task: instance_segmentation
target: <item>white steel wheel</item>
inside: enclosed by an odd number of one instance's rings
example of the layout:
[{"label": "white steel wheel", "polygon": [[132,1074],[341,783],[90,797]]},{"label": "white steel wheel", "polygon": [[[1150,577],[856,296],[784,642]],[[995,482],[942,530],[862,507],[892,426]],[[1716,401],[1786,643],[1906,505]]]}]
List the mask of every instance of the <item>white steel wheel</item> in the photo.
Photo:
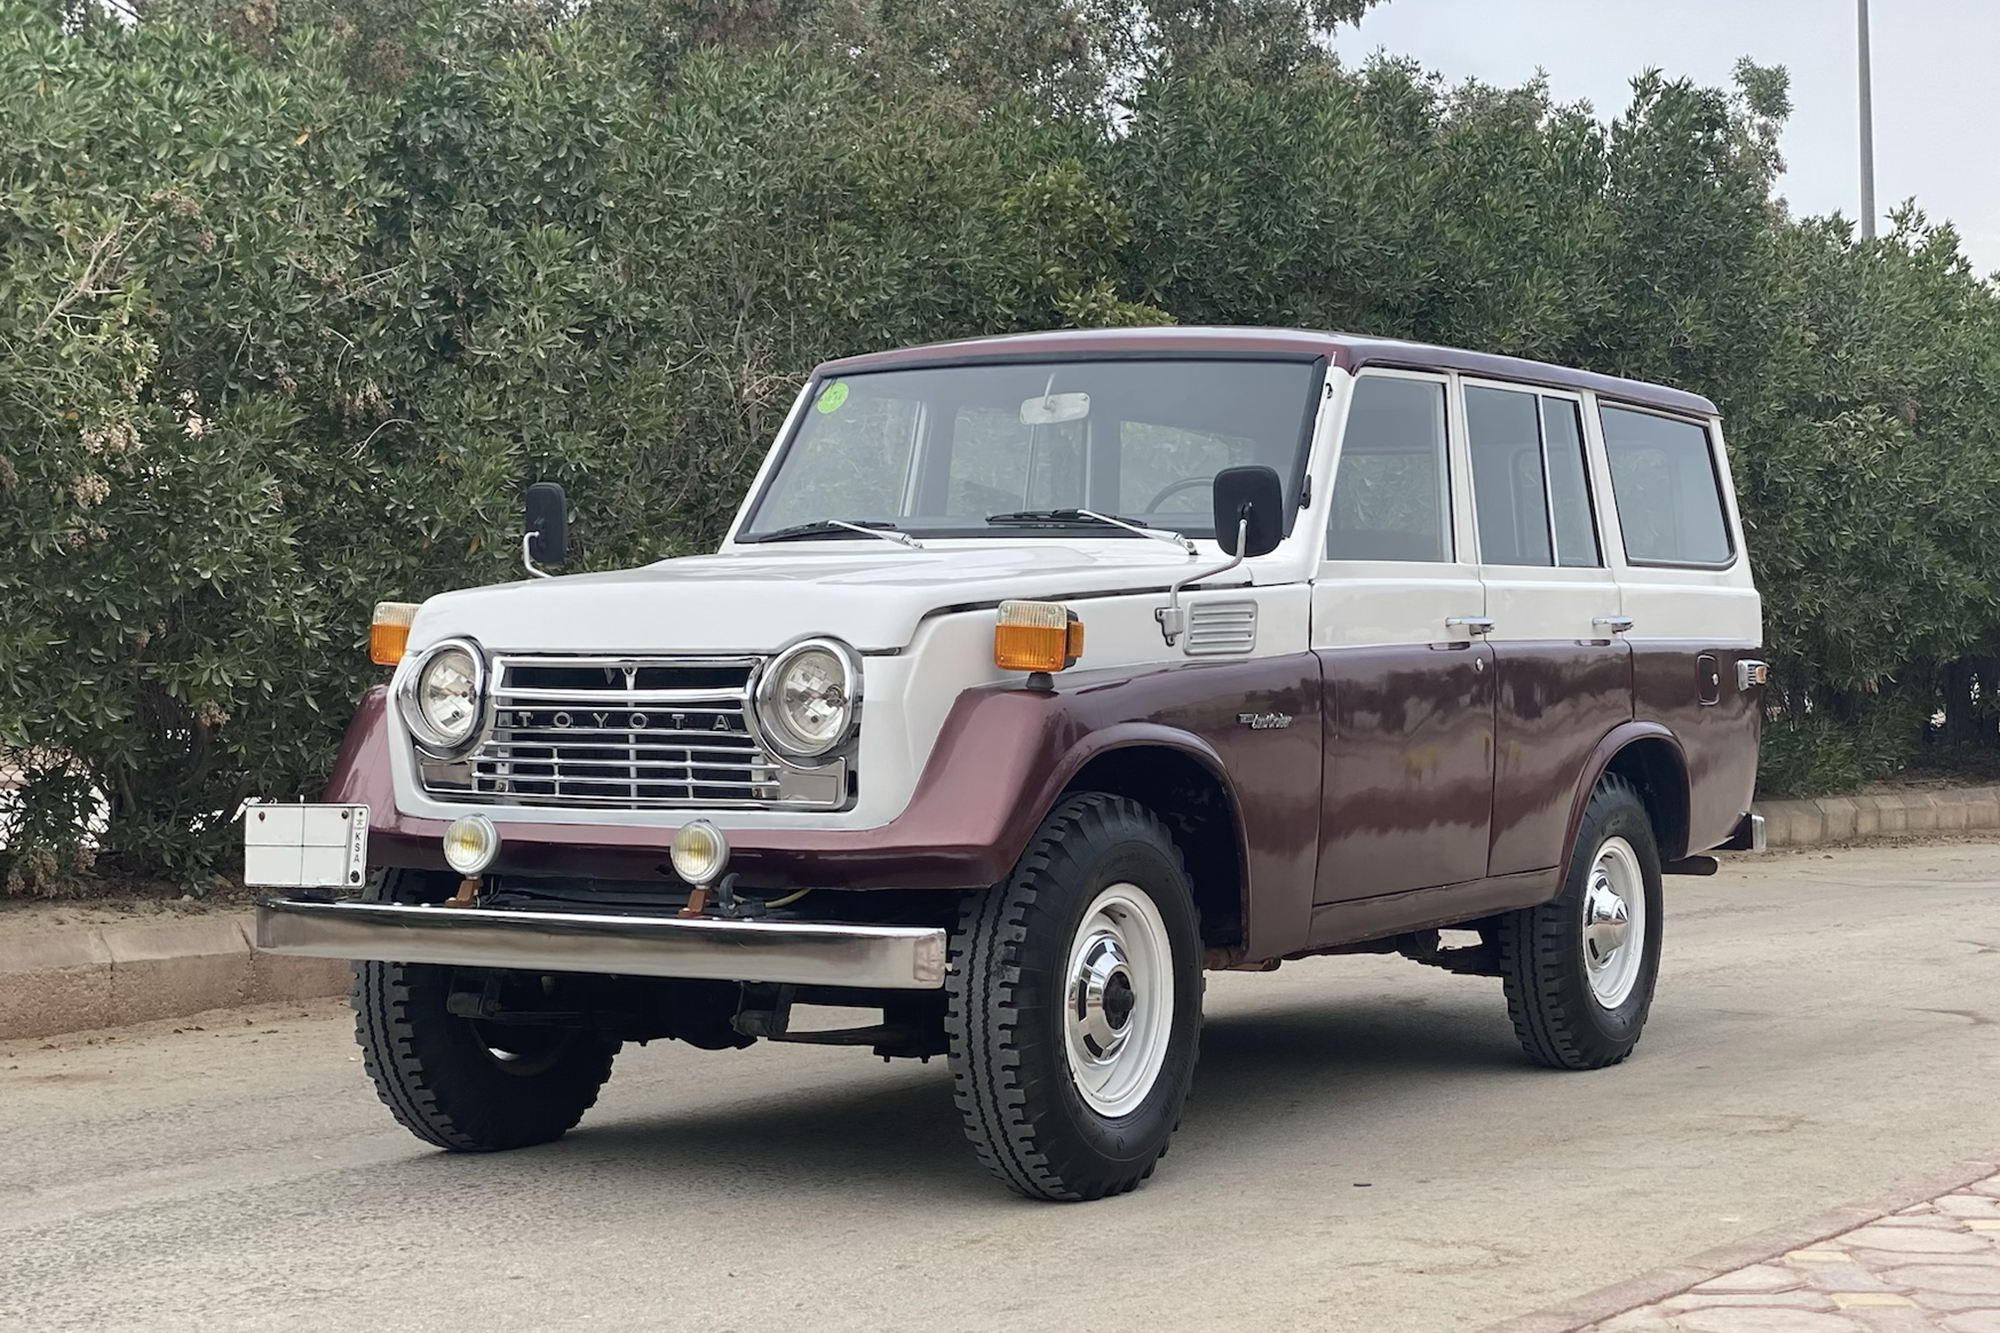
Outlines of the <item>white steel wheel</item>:
[{"label": "white steel wheel", "polygon": [[1640,976],[1645,952],[1647,925],[1645,878],[1637,852],[1625,838],[1614,836],[1603,841],[1587,878],[1582,901],[1583,925],[1581,936],[1584,970],[1593,998],[1603,1009],[1616,1010],[1631,996]]},{"label": "white steel wheel", "polygon": [[1103,890],[1086,911],[1070,946],[1065,997],[1065,1042],[1069,1068],[1079,1094],[1090,1108],[1108,1119],[1124,1117],[1139,1107],[1151,1092],[1165,1064],[1174,1028],[1174,981],[1172,948],[1166,925],[1151,897],[1131,883],[1118,883]]},{"label": "white steel wheel", "polygon": [[1200,923],[1179,848],[1156,814],[1126,797],[1087,791],[1066,797],[1045,817],[1007,880],[965,898],[948,947],[945,1023],[957,1105],[979,1160],[1010,1187],[1030,1197],[1067,1201],[1097,1199],[1130,1191],[1151,1175],[1179,1123],[1198,1054],[1202,1006]]},{"label": "white steel wheel", "polygon": [[1503,914],[1493,922],[1501,975],[1511,1017],[1524,1049],[1535,1062],[1557,1069],[1599,1069],[1626,1059],[1640,1038],[1655,994],[1665,913],[1658,847],[1648,808],[1630,781],[1615,773],[1600,780],[1583,811],[1558,895],[1540,905]]}]

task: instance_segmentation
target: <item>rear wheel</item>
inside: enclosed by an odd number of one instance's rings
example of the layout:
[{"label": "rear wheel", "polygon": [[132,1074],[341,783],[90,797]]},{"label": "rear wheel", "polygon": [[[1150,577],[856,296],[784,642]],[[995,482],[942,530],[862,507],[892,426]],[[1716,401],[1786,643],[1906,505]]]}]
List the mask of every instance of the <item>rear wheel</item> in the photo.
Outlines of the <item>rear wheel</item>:
[{"label": "rear wheel", "polygon": [[1660,955],[1663,900],[1659,854],[1647,810],[1634,789],[1615,775],[1600,782],[1584,811],[1561,894],[1553,902],[1499,917],[1496,934],[1505,992],[1517,1034],[1530,1057],[1552,1068],[1589,1069],[1619,1063],[1639,1041],[1653,997]]},{"label": "rear wheel", "polygon": [[956,1098],[976,1152],[990,1171],[1023,1195],[1054,1200],[1086,1200],[1129,1191],[1150,1174],[1177,1126],[1196,1062],[1202,999],[1199,932],[1186,873],[1174,843],[1157,819],[1133,801],[1091,793],[1068,799],[1047,817],[1008,881],[967,899],[951,944],[946,1021]]},{"label": "rear wheel", "polygon": [[[453,1151],[494,1151],[550,1142],[572,1128],[595,1101],[620,1046],[617,1041],[583,1029],[499,1024],[453,1014],[448,1007],[456,969],[446,966],[366,961],[355,964],[352,1000],[365,1066],[381,1098],[398,1120],[420,1139]],[[371,890],[370,897],[418,902],[420,879],[390,871]]]}]

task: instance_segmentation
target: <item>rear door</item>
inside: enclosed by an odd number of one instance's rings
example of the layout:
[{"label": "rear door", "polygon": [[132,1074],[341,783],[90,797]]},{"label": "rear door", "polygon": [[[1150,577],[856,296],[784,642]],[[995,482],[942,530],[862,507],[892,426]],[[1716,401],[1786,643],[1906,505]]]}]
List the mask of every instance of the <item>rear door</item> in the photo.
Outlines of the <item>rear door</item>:
[{"label": "rear door", "polygon": [[1324,560],[1312,591],[1311,643],[1322,664],[1324,768],[1320,858],[1314,901],[1323,904],[1479,879],[1486,873],[1492,788],[1493,653],[1473,632],[1486,613],[1486,593],[1469,551],[1469,496],[1451,430],[1450,383],[1445,376],[1369,370],[1353,388],[1330,504]]},{"label": "rear door", "polygon": [[1603,507],[1626,614],[1632,618],[1636,716],[1669,727],[1683,748],[1690,778],[1689,851],[1706,850],[1727,837],[1752,800],[1763,690],[1738,664],[1760,659],[1761,606],[1740,541],[1740,525],[1719,424],[1606,401],[1597,405],[1612,504]]},{"label": "rear door", "polygon": [[1607,564],[1596,507],[1582,401],[1575,395],[1467,380],[1462,385],[1479,554],[1495,669],[1495,763],[1489,875],[1544,869],[1562,863],[1567,821],[1584,764],[1602,736],[1632,715],[1632,671],[1620,588]]}]

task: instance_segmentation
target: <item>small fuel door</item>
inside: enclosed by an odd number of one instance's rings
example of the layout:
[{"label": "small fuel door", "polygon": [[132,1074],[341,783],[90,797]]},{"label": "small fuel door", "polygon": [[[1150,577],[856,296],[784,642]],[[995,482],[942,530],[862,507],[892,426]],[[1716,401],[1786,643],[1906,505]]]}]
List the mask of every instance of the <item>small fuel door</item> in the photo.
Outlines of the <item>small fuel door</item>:
[{"label": "small fuel door", "polygon": [[1699,704],[1714,705],[1719,702],[1721,679],[1718,660],[1714,653],[1701,653],[1696,660]]}]

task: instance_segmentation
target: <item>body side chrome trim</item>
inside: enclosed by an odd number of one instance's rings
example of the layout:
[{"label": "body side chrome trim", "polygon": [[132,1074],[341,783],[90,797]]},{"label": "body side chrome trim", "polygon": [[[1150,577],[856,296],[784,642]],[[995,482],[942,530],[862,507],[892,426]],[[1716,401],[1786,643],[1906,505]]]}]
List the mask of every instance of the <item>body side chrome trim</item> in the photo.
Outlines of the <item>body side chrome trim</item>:
[{"label": "body side chrome trim", "polygon": [[944,979],[945,932],[940,928],[621,916],[266,897],[256,910],[256,945],[265,952],[302,956],[499,968],[543,972],[569,972],[883,989],[939,989]]}]

